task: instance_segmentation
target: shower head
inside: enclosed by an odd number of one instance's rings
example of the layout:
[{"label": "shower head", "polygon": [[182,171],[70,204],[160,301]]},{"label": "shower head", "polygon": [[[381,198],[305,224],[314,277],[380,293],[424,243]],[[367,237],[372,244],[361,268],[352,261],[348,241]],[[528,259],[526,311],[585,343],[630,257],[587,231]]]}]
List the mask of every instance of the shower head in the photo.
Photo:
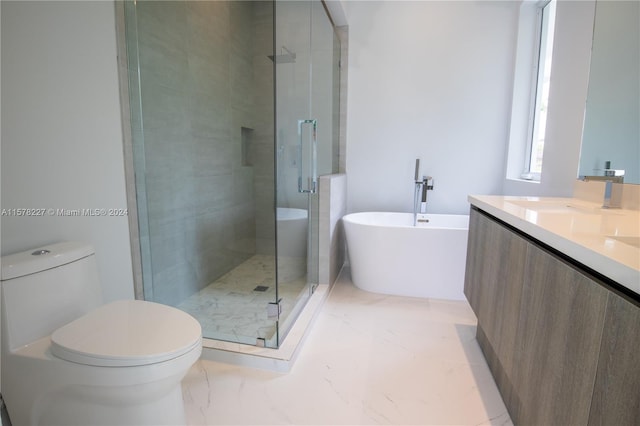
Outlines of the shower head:
[{"label": "shower head", "polygon": [[296,54],[292,52],[284,46],[282,46],[280,55],[269,55],[268,58],[277,64],[286,63],[295,63],[296,58]]}]

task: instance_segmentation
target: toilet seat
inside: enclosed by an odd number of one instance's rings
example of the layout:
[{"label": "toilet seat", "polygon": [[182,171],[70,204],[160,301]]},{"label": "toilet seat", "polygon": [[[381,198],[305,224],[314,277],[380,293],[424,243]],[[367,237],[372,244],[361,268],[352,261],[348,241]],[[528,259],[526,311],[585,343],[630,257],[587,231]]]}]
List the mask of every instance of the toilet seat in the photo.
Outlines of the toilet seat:
[{"label": "toilet seat", "polygon": [[199,323],[191,316],[175,308],[151,302],[136,300],[121,300],[104,305],[58,329],[51,336],[51,351],[54,356],[69,361],[86,365],[109,367],[139,366],[163,362],[180,356],[201,345],[201,328]]}]

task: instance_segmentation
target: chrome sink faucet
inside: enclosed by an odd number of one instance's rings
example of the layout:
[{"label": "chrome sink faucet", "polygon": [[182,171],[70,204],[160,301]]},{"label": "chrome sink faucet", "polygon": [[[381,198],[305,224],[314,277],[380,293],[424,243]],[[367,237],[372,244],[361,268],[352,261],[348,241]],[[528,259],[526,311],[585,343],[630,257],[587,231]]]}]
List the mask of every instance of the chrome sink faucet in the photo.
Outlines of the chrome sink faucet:
[{"label": "chrome sink faucet", "polygon": [[621,208],[622,200],[623,175],[613,176],[580,176],[580,179],[586,182],[594,181],[595,182],[604,182],[605,186],[604,191],[602,208],[606,209],[615,208]]},{"label": "chrome sink faucet", "polygon": [[621,204],[620,195],[617,186],[615,186],[614,182],[608,179],[605,183],[605,187],[603,204],[602,208],[608,209],[613,208],[620,208]]},{"label": "chrome sink faucet", "polygon": [[414,226],[417,225],[418,221],[417,215],[426,213],[427,203],[427,192],[434,189],[433,180],[432,176],[422,176],[422,179],[419,178],[420,159],[416,159],[415,168],[415,175],[414,180],[415,184],[414,199]]}]

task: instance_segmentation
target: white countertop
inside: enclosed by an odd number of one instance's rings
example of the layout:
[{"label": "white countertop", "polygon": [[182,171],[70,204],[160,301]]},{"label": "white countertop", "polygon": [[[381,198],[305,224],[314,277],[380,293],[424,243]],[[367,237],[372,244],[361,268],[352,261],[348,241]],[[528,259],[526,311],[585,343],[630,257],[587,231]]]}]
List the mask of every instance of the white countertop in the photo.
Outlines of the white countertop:
[{"label": "white countertop", "polygon": [[573,198],[497,196],[474,196],[467,197],[471,204],[587,266],[640,295],[640,220],[640,210],[602,209],[600,205]]}]

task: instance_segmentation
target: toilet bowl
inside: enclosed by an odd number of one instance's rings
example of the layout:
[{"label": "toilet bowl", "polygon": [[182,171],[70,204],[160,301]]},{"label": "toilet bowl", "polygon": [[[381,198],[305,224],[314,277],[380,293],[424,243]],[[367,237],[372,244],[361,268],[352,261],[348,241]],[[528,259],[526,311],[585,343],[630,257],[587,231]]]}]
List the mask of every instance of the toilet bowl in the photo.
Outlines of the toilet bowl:
[{"label": "toilet bowl", "polygon": [[137,300],[123,300],[100,305],[100,291],[93,248],[85,244],[66,242],[52,245],[2,258],[2,394],[13,425],[126,425],[185,424],[181,380],[201,355],[201,326],[194,318],[177,309],[155,303]]}]

